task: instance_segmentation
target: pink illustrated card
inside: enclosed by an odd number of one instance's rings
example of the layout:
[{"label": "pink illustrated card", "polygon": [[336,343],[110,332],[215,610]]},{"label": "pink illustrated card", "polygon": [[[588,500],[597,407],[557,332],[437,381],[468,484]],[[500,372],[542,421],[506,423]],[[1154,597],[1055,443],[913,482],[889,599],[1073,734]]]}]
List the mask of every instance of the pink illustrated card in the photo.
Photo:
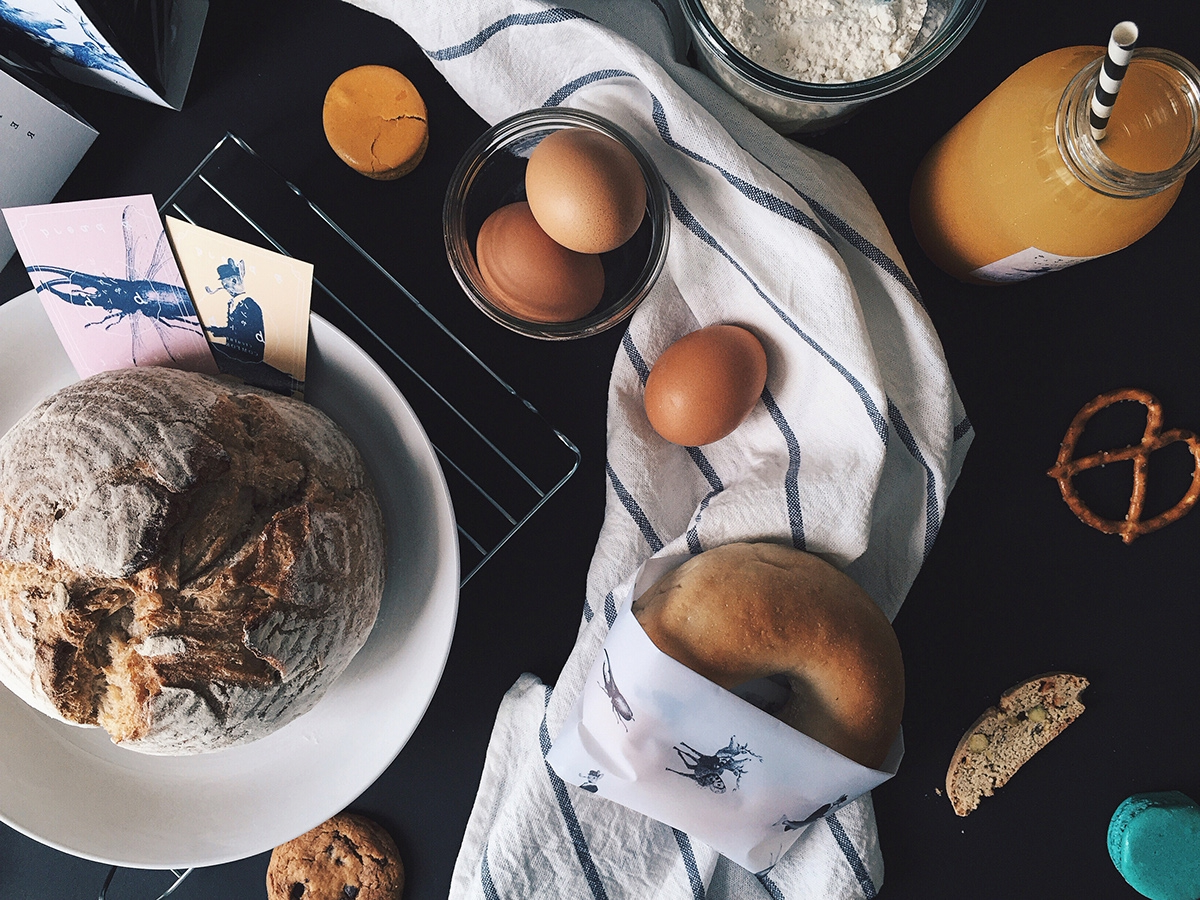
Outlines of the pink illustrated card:
[{"label": "pink illustrated card", "polygon": [[169,245],[152,195],[135,196],[11,208],[2,210],[21,257],[58,336],[80,378],[112,369],[157,365],[214,374],[219,372]]},{"label": "pink illustrated card", "polygon": [[304,387],[313,268],[311,264],[243,242],[172,217],[166,217],[166,228],[220,370],[249,384],[286,394],[302,395]]}]

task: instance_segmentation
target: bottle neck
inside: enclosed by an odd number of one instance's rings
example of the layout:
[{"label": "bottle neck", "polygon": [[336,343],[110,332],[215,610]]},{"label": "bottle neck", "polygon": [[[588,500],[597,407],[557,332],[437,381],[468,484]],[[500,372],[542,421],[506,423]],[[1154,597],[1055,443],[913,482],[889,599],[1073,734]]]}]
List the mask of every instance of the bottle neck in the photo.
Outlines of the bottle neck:
[{"label": "bottle neck", "polygon": [[1178,91],[1178,102],[1172,104],[1177,113],[1191,117],[1190,138],[1181,158],[1168,168],[1153,172],[1134,171],[1117,164],[1103,151],[1101,143],[1092,136],[1090,126],[1090,108],[1103,60],[1103,55],[1079,71],[1067,86],[1058,107],[1055,126],[1057,145],[1064,161],[1074,176],[1090,188],[1109,196],[1130,199],[1147,197],[1160,192],[1179,182],[1200,159],[1200,70],[1186,59],[1170,51],[1154,48],[1134,50],[1131,66],[1139,63],[1160,67]]}]

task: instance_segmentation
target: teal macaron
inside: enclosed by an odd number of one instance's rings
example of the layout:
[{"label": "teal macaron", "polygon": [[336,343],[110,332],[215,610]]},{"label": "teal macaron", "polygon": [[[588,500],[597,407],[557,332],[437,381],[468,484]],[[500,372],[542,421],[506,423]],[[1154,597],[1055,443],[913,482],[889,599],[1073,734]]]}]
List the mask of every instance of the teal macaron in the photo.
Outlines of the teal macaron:
[{"label": "teal macaron", "polygon": [[1200,900],[1200,805],[1179,791],[1134,794],[1118,805],[1110,821],[1107,837],[1109,855],[1118,871],[1133,888],[1151,900]]}]

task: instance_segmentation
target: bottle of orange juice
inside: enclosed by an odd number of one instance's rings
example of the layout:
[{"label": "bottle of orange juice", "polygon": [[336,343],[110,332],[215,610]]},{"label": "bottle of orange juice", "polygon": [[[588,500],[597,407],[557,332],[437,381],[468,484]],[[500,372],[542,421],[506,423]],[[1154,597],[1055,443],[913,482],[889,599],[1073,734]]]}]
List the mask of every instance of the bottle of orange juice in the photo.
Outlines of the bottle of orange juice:
[{"label": "bottle of orange juice", "polygon": [[975,283],[1001,283],[1026,279],[1120,250],[1148,233],[1167,213],[1181,190],[1186,173],[1200,158],[1200,71],[1187,60],[1164,49],[1133,50],[1102,140],[1094,139],[1088,120],[1106,48],[1086,46],[1051,51],[1020,68],[974,108],[930,149],[916,171],[910,201],[912,224],[922,248],[939,267],[960,280]]}]

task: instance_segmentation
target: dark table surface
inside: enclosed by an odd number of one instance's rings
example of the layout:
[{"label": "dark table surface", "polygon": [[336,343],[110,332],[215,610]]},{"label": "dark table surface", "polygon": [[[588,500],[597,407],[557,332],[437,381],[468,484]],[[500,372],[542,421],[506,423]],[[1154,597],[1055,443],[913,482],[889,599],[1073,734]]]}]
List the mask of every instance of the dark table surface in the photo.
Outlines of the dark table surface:
[{"label": "dark table surface", "polygon": [[[882,898],[1136,897],[1106,857],[1106,827],[1116,805],[1134,791],[1180,790],[1200,799],[1200,599],[1195,578],[1200,514],[1129,544],[1086,527],[1069,512],[1047,472],[1074,412],[1096,394],[1126,385],[1150,390],[1163,402],[1167,425],[1200,430],[1200,317],[1196,265],[1200,187],[1188,184],[1166,219],[1142,241],[1116,254],[1021,284],[992,288],[964,286],[935,269],[915,243],[906,211],[914,167],[931,144],[1016,67],[1058,46],[1104,43],[1113,24],[1128,17],[1139,24],[1142,46],[1161,46],[1200,62],[1200,35],[1188,4],[1130,0],[992,0],[959,49],[918,83],[870,105],[841,127],[799,140],[846,162],[873,196],[925,300],[976,434],[935,546],[895,622],[907,663],[906,756],[897,776],[873,792],[886,873]],[[578,473],[465,586],[446,672],[425,717],[394,763],[350,807],[379,819],[396,838],[408,869],[408,900],[443,897],[472,804],[496,707],[522,671],[553,683],[572,645],[582,609],[585,575],[603,512],[606,385],[621,329],[580,342],[548,343],[511,336],[472,309],[449,273],[442,246],[440,206],[451,169],[484,126],[398,27],[336,0],[213,2],[187,102],[180,113],[86,88],[54,85],[101,134],[58,196],[61,201],[149,192],[161,203],[227,130],[239,134],[355,236],[582,451]],[[956,817],[941,790],[950,756],[964,729],[1007,687],[1034,674],[1061,668],[1090,677],[1086,714],[969,818]],[[333,156],[322,135],[320,109],[326,87],[344,69],[367,63],[389,64],[407,73],[427,100],[432,124],[429,154],[416,172],[394,183],[376,183],[352,173]],[[63,854],[0,824],[0,898],[95,898],[109,867]],[[180,898],[262,898],[268,854],[194,872],[174,895]],[[1152,469],[1152,501],[1168,507],[1188,483],[1191,461],[1166,454]],[[151,898],[164,884],[164,874],[122,870],[109,896]],[[1101,512],[1123,508],[1130,473],[1112,470],[1090,487]],[[0,297],[11,298],[30,286],[16,261],[0,274]],[[1110,423],[1112,447],[1137,440],[1140,422]]]}]

